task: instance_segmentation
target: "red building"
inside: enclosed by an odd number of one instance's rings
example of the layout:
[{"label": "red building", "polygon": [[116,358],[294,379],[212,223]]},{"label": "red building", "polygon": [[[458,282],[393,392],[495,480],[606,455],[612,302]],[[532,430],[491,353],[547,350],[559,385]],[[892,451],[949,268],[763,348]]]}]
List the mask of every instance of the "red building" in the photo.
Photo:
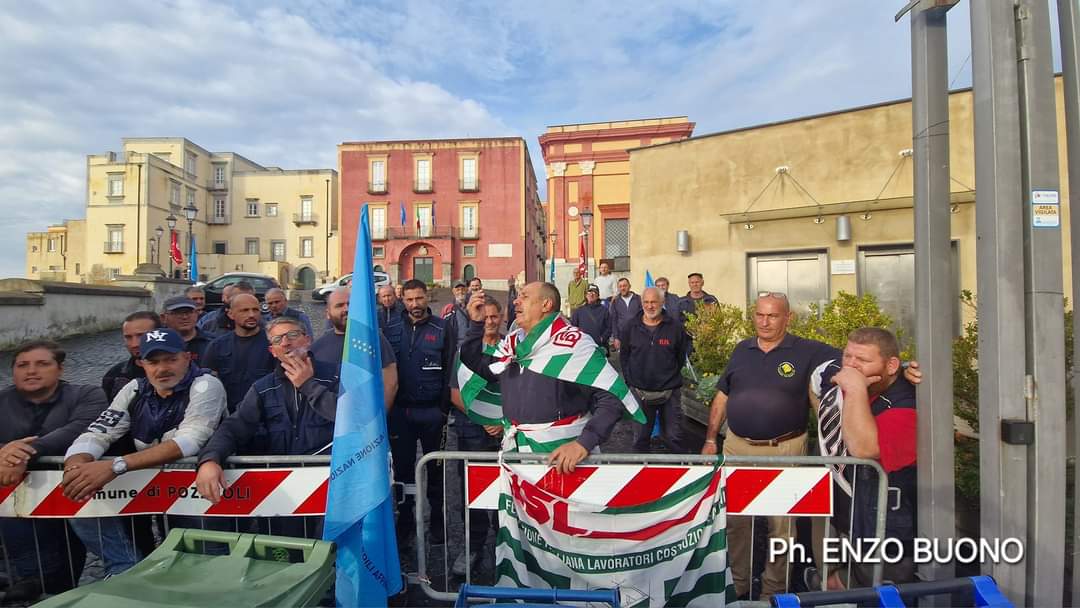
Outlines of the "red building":
[{"label": "red building", "polygon": [[338,146],[342,211],[341,272],[352,272],[361,206],[368,204],[373,237],[373,260],[377,270],[387,271],[396,284],[413,278],[448,286],[456,279],[477,277],[503,288],[508,277],[515,276],[519,281],[539,279],[544,263],[544,215],[537,191],[536,179],[526,142],[521,138],[479,138],[438,140],[346,142]]}]

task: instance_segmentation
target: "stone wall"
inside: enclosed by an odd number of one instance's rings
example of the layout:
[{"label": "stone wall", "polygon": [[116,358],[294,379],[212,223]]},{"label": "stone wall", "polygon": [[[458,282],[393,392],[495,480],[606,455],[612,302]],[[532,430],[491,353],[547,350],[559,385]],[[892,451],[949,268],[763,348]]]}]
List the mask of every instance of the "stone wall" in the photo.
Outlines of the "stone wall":
[{"label": "stone wall", "polygon": [[25,340],[46,338],[61,339],[77,335],[95,333],[118,328],[130,312],[149,309],[160,311],[165,298],[180,293],[188,283],[149,278],[141,280],[142,287],[124,286],[108,286],[15,279],[0,279],[0,350],[10,350]]}]

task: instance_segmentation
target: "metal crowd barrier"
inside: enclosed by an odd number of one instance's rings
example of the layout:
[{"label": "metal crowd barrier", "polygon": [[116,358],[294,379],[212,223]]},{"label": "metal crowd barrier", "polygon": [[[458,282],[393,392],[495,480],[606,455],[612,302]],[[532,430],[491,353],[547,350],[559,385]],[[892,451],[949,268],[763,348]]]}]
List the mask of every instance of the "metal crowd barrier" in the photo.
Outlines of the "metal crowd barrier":
[{"label": "metal crowd barrier", "polygon": [[[426,489],[428,484],[427,464],[434,461],[462,461],[462,471],[470,462],[485,463],[499,462],[499,452],[439,451],[426,454],[416,462],[415,532],[417,571],[409,580],[418,584],[427,596],[435,600],[455,601],[460,591],[451,587],[449,523],[447,500],[443,501],[442,513],[432,513],[431,517],[441,516],[448,537],[442,547],[442,572],[433,573],[428,571],[428,552],[435,549],[427,540],[427,527],[424,516],[427,505]],[[884,540],[888,487],[887,475],[877,461],[847,457],[800,456],[727,456],[724,460],[724,467],[796,467],[833,465],[868,466],[874,469],[878,475],[878,495],[874,537],[880,540]],[[668,454],[592,454],[578,466],[610,464],[659,465],[711,465],[715,463],[716,456]],[[463,509],[464,537],[459,549],[466,553],[463,585],[473,584],[472,560],[469,555],[471,544],[471,529],[467,496],[462,496]],[[503,461],[513,463],[541,464],[546,462],[547,453],[502,453]],[[879,559],[873,566],[873,584],[878,586],[882,582],[883,565]],[[442,484],[444,497],[448,486],[447,471],[457,467],[447,467],[444,463]],[[439,574],[446,585],[444,590],[436,589],[433,583]],[[789,562],[787,586],[790,590],[791,565]],[[753,546],[751,541],[751,569],[754,561]],[[821,588],[825,589],[826,576],[822,575]],[[751,524],[751,539],[757,532]],[[847,584],[850,588],[850,571]],[[765,607],[767,603],[756,602]]]},{"label": "metal crowd barrier", "polygon": [[[159,514],[120,515],[115,513],[82,520],[93,526],[96,519],[98,545],[109,543],[101,524],[104,518],[126,520],[123,530],[134,542],[134,546],[144,558],[175,527],[200,527],[210,530],[241,533],[257,529],[259,533],[307,537],[316,531],[309,516],[282,517],[250,516],[202,516]],[[38,578],[47,592],[50,585],[56,585],[55,577],[59,575],[67,579],[62,586],[75,587],[85,564],[93,564],[92,559],[80,564],[73,561],[83,554],[81,541],[69,524],[63,526],[63,548],[51,546],[51,542],[59,536],[56,521],[69,521],[59,516],[38,516],[24,512],[17,517],[0,517],[0,523],[22,520],[29,524],[28,538],[20,541],[24,547],[33,546],[36,575],[24,574],[21,578]],[[263,469],[329,467],[330,456],[236,456],[227,460],[223,467],[228,470],[241,469],[245,471]],[[16,581],[16,573],[8,547],[11,540],[0,529],[0,545],[3,571],[0,578],[10,584]],[[63,458],[59,456],[39,458],[32,464],[27,482],[33,482],[33,472],[49,471],[55,474],[63,469]],[[162,467],[158,472],[194,470],[197,466],[196,458],[186,458]],[[43,558],[43,551],[49,552],[49,558],[57,556],[68,563],[61,565],[61,571],[50,568],[48,572]]]}]

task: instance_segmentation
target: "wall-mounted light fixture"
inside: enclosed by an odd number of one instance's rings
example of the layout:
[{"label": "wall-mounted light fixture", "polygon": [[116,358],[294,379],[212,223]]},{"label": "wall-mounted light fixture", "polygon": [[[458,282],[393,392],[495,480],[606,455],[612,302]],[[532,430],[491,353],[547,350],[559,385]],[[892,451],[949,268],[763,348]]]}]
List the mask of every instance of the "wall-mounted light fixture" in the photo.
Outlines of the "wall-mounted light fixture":
[{"label": "wall-mounted light fixture", "polygon": [[676,252],[683,254],[688,254],[690,250],[690,242],[689,235],[687,230],[678,230],[676,233]]},{"label": "wall-mounted light fixture", "polygon": [[747,221],[744,225],[744,229],[747,230],[751,230],[755,228],[755,224],[748,222]]},{"label": "wall-mounted light fixture", "polygon": [[850,218],[846,215],[837,216],[836,231],[836,240],[839,242],[846,242],[851,240],[851,225]]}]

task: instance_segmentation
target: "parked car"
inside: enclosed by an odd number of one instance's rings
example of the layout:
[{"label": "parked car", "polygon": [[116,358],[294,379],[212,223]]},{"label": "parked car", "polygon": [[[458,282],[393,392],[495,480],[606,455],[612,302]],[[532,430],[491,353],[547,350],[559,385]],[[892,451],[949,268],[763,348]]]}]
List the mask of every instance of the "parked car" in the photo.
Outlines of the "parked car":
[{"label": "parked car", "polygon": [[243,272],[231,272],[220,276],[206,283],[201,286],[205,293],[207,309],[218,308],[222,306],[222,292],[227,285],[234,284],[244,280],[254,287],[256,297],[263,303],[267,291],[273,288],[279,288],[280,284],[275,278],[269,275]]},{"label": "parked car", "polygon": [[[312,293],[312,299],[320,301],[325,300],[330,293],[337,289],[350,286],[352,281],[352,274],[350,273],[333,282],[327,283],[314,289]],[[374,275],[373,290],[382,286],[391,284],[390,278],[387,273],[379,271],[374,271]]]}]

